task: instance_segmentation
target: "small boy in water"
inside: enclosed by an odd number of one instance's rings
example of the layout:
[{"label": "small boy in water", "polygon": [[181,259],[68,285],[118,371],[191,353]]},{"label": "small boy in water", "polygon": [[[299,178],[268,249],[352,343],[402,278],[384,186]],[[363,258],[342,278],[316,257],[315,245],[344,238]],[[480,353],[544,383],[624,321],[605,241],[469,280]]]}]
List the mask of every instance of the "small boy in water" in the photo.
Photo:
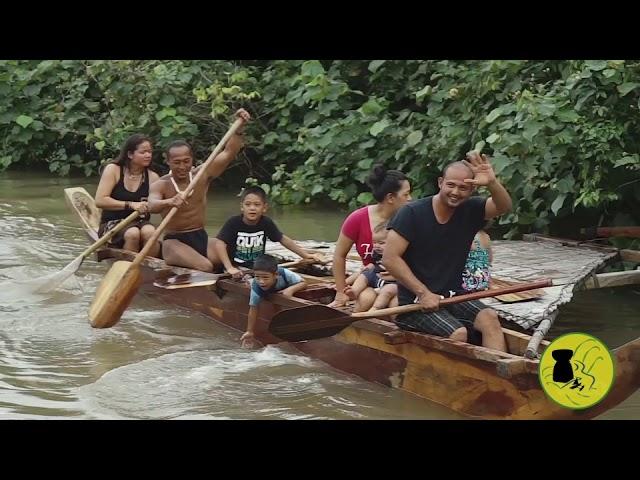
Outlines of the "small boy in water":
[{"label": "small boy in water", "polygon": [[261,301],[269,294],[278,292],[287,297],[293,297],[296,293],[305,289],[307,285],[300,275],[285,268],[279,267],[277,261],[274,257],[265,254],[260,256],[254,260],[253,265],[254,277],[251,284],[247,330],[241,337],[242,345],[244,347],[250,348],[254,346],[254,341],[255,331],[258,315],[258,307]]}]

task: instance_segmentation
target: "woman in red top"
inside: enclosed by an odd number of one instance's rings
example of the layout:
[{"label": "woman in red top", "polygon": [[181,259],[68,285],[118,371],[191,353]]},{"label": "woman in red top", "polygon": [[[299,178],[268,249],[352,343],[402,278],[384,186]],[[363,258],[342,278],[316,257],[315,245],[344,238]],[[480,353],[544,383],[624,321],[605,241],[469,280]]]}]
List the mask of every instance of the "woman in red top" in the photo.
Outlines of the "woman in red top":
[{"label": "woman in red top", "polygon": [[[362,260],[364,266],[372,263],[373,245],[373,231],[378,224],[385,223],[391,219],[398,210],[411,199],[411,187],[407,178],[402,172],[395,170],[386,170],[382,165],[376,165],[367,181],[378,204],[365,206],[351,213],[343,223],[335,248],[333,262],[333,274],[335,279],[336,295],[330,306],[344,306],[349,299],[345,292],[346,258],[355,242],[356,249]],[[357,310],[368,310],[375,300],[376,295],[372,288],[368,288],[359,295],[357,302]]]}]

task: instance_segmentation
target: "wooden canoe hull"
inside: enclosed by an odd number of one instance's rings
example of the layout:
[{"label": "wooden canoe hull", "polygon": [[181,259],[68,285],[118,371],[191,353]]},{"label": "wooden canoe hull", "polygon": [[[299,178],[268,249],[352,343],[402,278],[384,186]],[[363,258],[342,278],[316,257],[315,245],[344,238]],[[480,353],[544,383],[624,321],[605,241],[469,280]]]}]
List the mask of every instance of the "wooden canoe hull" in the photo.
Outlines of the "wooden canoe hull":
[{"label": "wooden canoe hull", "polygon": [[[538,378],[538,361],[528,360],[522,357],[530,336],[504,329],[511,355],[484,348],[433,336],[399,331],[393,323],[378,319],[357,321],[337,335],[323,339],[287,344],[344,372],[393,388],[398,388],[444,406],[467,417],[490,419],[591,419],[612,408],[627,398],[640,387],[640,338],[614,350],[616,361],[616,380],[607,397],[596,406],[583,410],[568,410],[548,399],[541,388]],[[148,258],[143,262],[141,291],[164,302],[202,313],[239,332],[244,332],[247,322],[249,289],[245,285],[229,280],[219,280],[214,287],[202,286],[178,289],[163,289],[153,285],[158,278],[171,272],[186,273],[185,269],[167,267],[160,259]],[[256,336],[264,344],[281,343],[268,333],[268,324],[274,314],[284,309],[298,307],[319,301],[326,304],[332,294],[325,286],[316,285],[300,293],[304,298],[289,299],[275,293],[260,305]],[[98,253],[98,259],[132,260],[135,254],[123,250],[105,249]],[[542,342],[542,351],[549,343]]]},{"label": "wooden canoe hull", "polygon": [[[375,319],[355,322],[339,334],[329,338],[291,344],[300,351],[325,362],[337,369],[389,387],[401,389],[447,407],[466,416],[489,419],[590,419],[620,403],[640,387],[640,338],[615,351],[617,377],[611,392],[600,404],[585,410],[569,410],[558,405],[548,399],[541,388],[538,377],[538,361],[527,360],[515,355],[501,354],[485,348],[431,336],[401,332],[391,322]],[[221,280],[214,292],[202,286],[178,290],[163,290],[152,286],[153,272],[143,285],[145,292],[168,303],[198,311],[239,332],[245,332],[248,309],[248,289],[229,280]],[[257,338],[264,344],[281,343],[267,332],[270,318],[282,309],[298,307],[312,302],[273,295],[260,305]],[[529,336],[505,329],[512,342],[512,350],[526,347]]]}]

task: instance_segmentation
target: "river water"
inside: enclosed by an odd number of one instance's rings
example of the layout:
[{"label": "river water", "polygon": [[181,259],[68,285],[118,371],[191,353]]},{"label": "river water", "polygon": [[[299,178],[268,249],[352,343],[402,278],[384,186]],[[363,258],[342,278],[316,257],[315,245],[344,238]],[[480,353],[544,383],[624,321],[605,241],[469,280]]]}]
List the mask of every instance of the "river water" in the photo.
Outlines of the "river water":
[{"label": "river water", "polygon": [[[0,418],[147,419],[457,419],[460,415],[407,393],[373,384],[335,370],[316,360],[271,346],[254,352],[239,348],[238,333],[201,316],[138,294],[115,328],[94,330],[87,323],[87,309],[108,266],[87,258],[75,276],[67,280],[61,287],[47,294],[16,294],[8,290],[0,291]],[[63,187],[81,186],[94,194],[98,179],[60,179],[42,174],[6,173],[0,176],[0,284],[54,273],[69,263],[88,245],[85,235],[64,203]],[[550,336],[570,331],[582,331],[596,335],[613,348],[640,335],[640,287],[579,292],[574,302],[564,308]],[[283,231],[293,238],[333,241],[347,212],[304,207],[273,208],[269,213]],[[207,230],[213,236],[227,217],[239,212],[239,201],[235,193],[212,191],[209,196]],[[640,419],[640,394],[636,393],[616,408],[599,417],[605,419]]]}]

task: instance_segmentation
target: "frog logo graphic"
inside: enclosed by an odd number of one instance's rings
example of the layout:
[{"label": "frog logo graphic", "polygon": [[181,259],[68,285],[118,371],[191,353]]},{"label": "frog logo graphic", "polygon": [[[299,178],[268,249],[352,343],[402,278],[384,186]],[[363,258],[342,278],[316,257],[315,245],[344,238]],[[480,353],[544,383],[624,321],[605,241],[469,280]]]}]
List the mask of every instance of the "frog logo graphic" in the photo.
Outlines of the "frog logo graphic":
[{"label": "frog logo graphic", "polygon": [[605,344],[598,339],[590,335],[582,333],[569,333],[556,338],[545,350],[540,361],[539,370],[539,378],[543,389],[549,398],[564,407],[572,409],[585,409],[595,405],[605,398],[613,383],[615,376],[613,357]]}]

